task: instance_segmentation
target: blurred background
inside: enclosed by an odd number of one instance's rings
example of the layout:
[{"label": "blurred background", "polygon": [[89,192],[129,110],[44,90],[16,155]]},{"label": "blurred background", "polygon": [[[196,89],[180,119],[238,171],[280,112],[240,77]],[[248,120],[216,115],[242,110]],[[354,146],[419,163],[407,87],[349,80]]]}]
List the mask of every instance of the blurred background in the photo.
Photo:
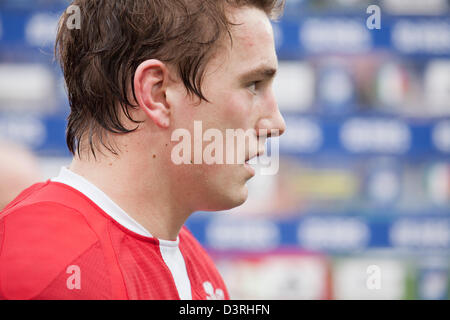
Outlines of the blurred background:
[{"label": "blurred background", "polygon": [[[233,299],[449,299],[450,292],[450,0],[288,0],[285,15],[274,27],[281,71],[274,85],[280,108],[289,128],[280,140],[280,171],[275,176],[258,176],[249,183],[249,201],[243,206],[226,213],[195,213],[186,224],[212,255],[225,279]],[[0,207],[4,206],[22,189],[34,182],[56,176],[61,166],[71,163],[65,143],[65,125],[69,110],[61,72],[53,57],[53,46],[58,17],[68,4],[66,0],[0,0]],[[381,10],[380,29],[370,29],[366,26],[368,5],[378,5]]]}]

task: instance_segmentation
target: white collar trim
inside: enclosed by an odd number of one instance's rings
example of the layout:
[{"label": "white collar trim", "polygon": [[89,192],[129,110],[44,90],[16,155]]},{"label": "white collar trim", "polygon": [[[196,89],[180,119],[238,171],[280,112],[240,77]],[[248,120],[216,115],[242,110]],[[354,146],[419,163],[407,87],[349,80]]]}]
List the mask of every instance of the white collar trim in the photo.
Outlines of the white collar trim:
[{"label": "white collar trim", "polygon": [[[135,233],[145,237],[152,237],[152,235],[141,225],[130,216],[102,191],[83,177],[71,171],[67,167],[62,167],[58,176],[51,179],[51,181],[65,184],[81,192],[91,200],[115,221],[127,229]],[[160,245],[171,247],[178,247],[179,241],[179,236],[176,241],[163,240],[159,240]]]}]

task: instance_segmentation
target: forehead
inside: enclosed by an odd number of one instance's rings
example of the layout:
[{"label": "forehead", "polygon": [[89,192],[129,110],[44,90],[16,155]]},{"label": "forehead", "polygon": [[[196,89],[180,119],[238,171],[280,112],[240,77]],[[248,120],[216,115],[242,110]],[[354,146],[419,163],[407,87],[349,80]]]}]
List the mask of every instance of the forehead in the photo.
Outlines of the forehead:
[{"label": "forehead", "polygon": [[267,42],[271,42],[273,39],[273,30],[269,19],[265,13],[260,9],[249,7],[242,8],[229,10],[229,18],[231,23],[233,23],[231,30],[234,40],[240,45],[248,45],[252,46],[260,41]]},{"label": "forehead", "polygon": [[247,73],[253,70],[264,68],[269,69],[277,69],[277,59],[274,42],[272,26],[268,17],[262,10],[256,8],[244,7],[245,8],[231,9],[229,15],[230,20],[234,25],[231,26],[232,43],[228,40],[225,45],[216,57],[220,65],[225,68],[228,73],[236,75]]}]

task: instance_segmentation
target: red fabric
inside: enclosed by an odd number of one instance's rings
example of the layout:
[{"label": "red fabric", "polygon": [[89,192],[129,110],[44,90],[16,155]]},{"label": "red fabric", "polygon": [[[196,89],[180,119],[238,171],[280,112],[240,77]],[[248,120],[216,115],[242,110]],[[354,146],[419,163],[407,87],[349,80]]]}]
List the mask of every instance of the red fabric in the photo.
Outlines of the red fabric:
[{"label": "red fabric", "polygon": [[206,282],[210,282],[213,286],[213,290],[224,290],[224,299],[229,300],[230,298],[226,288],[226,286],[222,278],[215,268],[210,268],[210,266],[214,264],[210,257],[188,230],[185,228],[180,234],[180,249],[183,254],[185,261],[189,278],[190,278],[192,283],[203,284],[200,286],[192,286],[192,298],[200,300],[205,299],[205,288],[202,286]]},{"label": "red fabric", "polygon": [[[89,199],[75,189],[60,183],[48,182],[35,185],[26,190],[0,213],[0,299],[175,299],[179,297],[173,278],[161,255],[158,240],[137,235],[118,224]],[[193,299],[208,299],[212,297],[211,285],[214,290],[223,291],[225,299],[230,299],[224,283],[208,255],[187,229],[183,228],[180,234],[180,250],[185,260],[188,275],[190,279]],[[74,279],[75,275],[79,275],[80,288],[69,287],[68,283]],[[72,271],[74,265],[79,272]],[[206,291],[204,283],[208,283]]]}]

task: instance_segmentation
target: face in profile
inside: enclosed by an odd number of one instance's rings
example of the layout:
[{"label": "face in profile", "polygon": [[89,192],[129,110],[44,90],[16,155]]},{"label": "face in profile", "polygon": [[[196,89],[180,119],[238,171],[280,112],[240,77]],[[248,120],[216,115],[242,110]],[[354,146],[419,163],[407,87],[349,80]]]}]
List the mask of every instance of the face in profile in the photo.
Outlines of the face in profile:
[{"label": "face in profile", "polygon": [[[208,164],[204,162],[196,165],[194,151],[191,156],[192,164],[171,165],[171,171],[174,179],[177,179],[177,187],[182,188],[179,194],[189,200],[194,210],[225,210],[241,205],[248,197],[247,181],[255,175],[252,168],[243,162],[264,152],[264,143],[267,138],[267,133],[277,129],[281,135],[285,128],[285,124],[277,106],[272,89],[272,82],[277,69],[277,63],[272,26],[268,17],[263,11],[255,8],[242,8],[231,11],[231,21],[237,24],[231,28],[233,44],[229,41],[219,47],[219,51],[208,64],[203,81],[203,92],[208,102],[187,97],[184,88],[180,85],[177,102],[174,106],[172,128],[183,128],[190,132],[193,144],[202,144],[205,151],[209,143],[201,140],[203,136],[196,134],[194,123],[201,124],[203,134],[211,129],[221,133],[222,137],[226,138],[228,130],[240,130],[247,133],[247,145],[241,149],[236,142],[231,150],[230,144],[223,143],[223,164]],[[225,160],[230,151],[234,153],[236,161],[231,165]],[[258,146],[256,149],[249,146]]]}]

